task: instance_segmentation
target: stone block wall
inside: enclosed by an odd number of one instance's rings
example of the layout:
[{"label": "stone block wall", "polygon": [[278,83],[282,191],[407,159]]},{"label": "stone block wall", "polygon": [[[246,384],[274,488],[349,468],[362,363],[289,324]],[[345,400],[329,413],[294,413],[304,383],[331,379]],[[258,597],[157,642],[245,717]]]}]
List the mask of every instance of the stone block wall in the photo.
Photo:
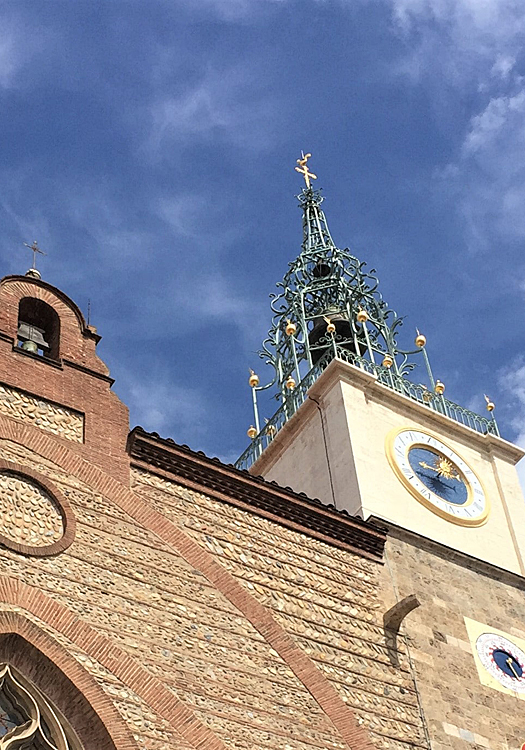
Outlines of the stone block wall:
[{"label": "stone block wall", "polygon": [[[391,529],[386,547],[386,564],[382,571],[384,602],[388,606],[412,594],[417,596],[421,605],[407,616],[401,627],[401,641],[406,638],[433,750],[472,750],[486,748],[493,750],[520,750],[525,742],[525,714],[523,701],[516,695],[507,694],[482,684],[477,670],[473,651],[475,646],[469,638],[464,617],[469,618],[487,626],[488,632],[493,628],[519,638],[525,638],[525,581],[520,577],[495,568],[399,529]],[[477,533],[468,529],[465,533]]]}]

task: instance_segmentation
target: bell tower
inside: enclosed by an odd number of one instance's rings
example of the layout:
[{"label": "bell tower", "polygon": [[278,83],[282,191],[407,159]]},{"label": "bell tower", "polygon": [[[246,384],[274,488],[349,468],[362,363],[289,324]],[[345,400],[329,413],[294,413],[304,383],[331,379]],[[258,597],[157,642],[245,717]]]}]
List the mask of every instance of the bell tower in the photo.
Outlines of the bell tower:
[{"label": "bell tower", "polygon": [[[105,364],[97,355],[96,348],[100,338],[95,328],[87,324],[78,306],[61,291],[43,280],[34,264],[24,276],[12,275],[0,279],[0,419],[11,420],[31,431],[52,437],[60,443],[121,481],[129,484],[129,464],[125,448],[129,428],[128,409],[111,390],[113,381]],[[34,253],[41,252],[34,242],[30,248]]]},{"label": "bell tower", "polygon": [[[375,272],[333,241],[322,206],[323,198],[310,181],[317,178],[307,168],[308,154],[297,161],[306,184],[298,197],[302,212],[303,234],[302,250],[288,270],[271,301],[273,316],[269,332],[259,355],[272,374],[265,383],[253,370],[249,378],[254,408],[254,422],[247,431],[251,441],[236,466],[305,493],[350,514],[382,520],[521,575],[525,575],[525,543],[519,530],[525,528],[525,505],[514,466],[524,452],[500,437],[492,403],[487,398],[487,415],[479,415],[445,397],[445,384],[433,376],[424,335],[418,331],[412,346],[401,345],[402,320],[383,300]],[[268,393],[273,393],[281,405],[263,425],[258,414]]]}]

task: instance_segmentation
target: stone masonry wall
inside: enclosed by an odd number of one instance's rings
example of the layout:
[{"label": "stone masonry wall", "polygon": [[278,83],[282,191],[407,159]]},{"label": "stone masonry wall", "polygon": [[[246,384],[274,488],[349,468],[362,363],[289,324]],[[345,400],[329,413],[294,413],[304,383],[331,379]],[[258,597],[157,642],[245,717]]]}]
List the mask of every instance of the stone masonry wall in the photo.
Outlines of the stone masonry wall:
[{"label": "stone masonry wall", "polygon": [[389,606],[411,594],[418,596],[421,605],[406,617],[400,631],[406,635],[432,743],[432,750],[474,750],[484,748],[492,750],[520,750],[525,740],[525,712],[522,700],[481,684],[465,624],[466,617],[519,638],[525,638],[525,582],[516,576],[502,572],[408,533],[392,529],[387,543],[386,564],[382,572],[385,605]]},{"label": "stone masonry wall", "polygon": [[[344,740],[332,713],[331,719],[298,674],[224,592],[173,547],[97,489],[49,459],[10,440],[0,440],[0,458],[27,466],[50,479],[67,499],[76,518],[76,536],[69,549],[53,557],[29,557],[7,549],[0,549],[0,624],[14,613],[63,649],[109,701],[130,737],[117,748],[160,748],[222,750],[331,750],[364,747]],[[250,598],[265,605],[303,654],[309,657],[343,702],[354,709],[360,726],[369,728],[373,745],[384,750],[406,750],[424,745],[414,688],[403,643],[398,654],[399,666],[390,663],[381,626],[382,606],[376,595],[381,565],[331,546],[138,469],[132,476],[138,501],[161,513],[196,544],[239,582]],[[4,581],[20,581],[18,593]],[[68,706],[57,706],[67,715]],[[81,738],[91,750],[88,738]]]},{"label": "stone masonry wall", "polygon": [[[392,666],[382,627],[383,603],[376,597],[380,565],[284,528],[269,521],[181,487],[170,481],[142,471],[135,471],[133,477],[135,490],[168,517],[172,519],[216,557],[259,601],[271,609],[274,615],[337,690],[344,702],[354,709],[360,724],[368,728],[375,746],[387,750],[400,750],[424,745],[416,698],[403,643],[398,654],[399,665]],[[257,683],[248,681],[248,690],[257,692]],[[283,676],[274,672],[275,680]],[[199,712],[207,705],[202,702]]]},{"label": "stone masonry wall", "polygon": [[43,430],[72,441],[83,442],[84,421],[83,416],[69,409],[57,405],[43,399],[32,396],[14,388],[0,384],[0,412],[9,417],[30,423]]}]

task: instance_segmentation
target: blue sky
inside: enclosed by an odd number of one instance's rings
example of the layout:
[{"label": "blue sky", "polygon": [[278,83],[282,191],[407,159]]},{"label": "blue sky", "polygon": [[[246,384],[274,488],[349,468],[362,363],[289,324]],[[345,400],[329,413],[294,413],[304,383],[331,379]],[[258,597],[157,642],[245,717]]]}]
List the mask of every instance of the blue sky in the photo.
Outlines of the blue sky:
[{"label": "blue sky", "polygon": [[293,168],[302,148],[312,152],[311,166],[326,197],[324,205],[334,240],[377,269],[384,297],[406,320],[400,342],[411,343],[416,325],[426,334],[435,375],[446,383],[449,398],[482,412],[484,392],[494,399],[503,435],[525,443],[525,368],[523,311],[525,306],[525,53],[525,4],[516,0],[0,0],[0,261],[3,274],[26,272],[30,259],[22,244],[36,238],[49,255],[39,263],[44,279],[66,291],[85,311],[91,299],[91,320],[104,337],[98,349],[116,379],[115,390],[131,409],[131,422],[231,462],[244,449],[251,412],[247,367],[260,368],[255,354],[270,323],[269,294],[301,247],[301,217],[295,197],[302,184]]}]

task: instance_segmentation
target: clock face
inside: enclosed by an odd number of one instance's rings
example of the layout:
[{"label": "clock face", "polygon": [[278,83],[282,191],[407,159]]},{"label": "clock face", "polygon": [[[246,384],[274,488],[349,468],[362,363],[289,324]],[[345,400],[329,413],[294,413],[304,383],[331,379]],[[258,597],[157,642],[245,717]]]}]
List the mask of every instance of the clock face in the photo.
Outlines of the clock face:
[{"label": "clock face", "polygon": [[521,649],[505,637],[492,633],[483,633],[476,639],[476,649],[480,660],[485,669],[504,687],[518,693],[525,693],[525,655]]},{"label": "clock face", "polygon": [[387,447],[388,458],[398,477],[418,501],[437,514],[455,523],[467,526],[479,526],[487,520],[489,509],[488,499],[478,478],[464,460],[448,446],[429,433],[414,429],[403,429],[389,436]]}]

